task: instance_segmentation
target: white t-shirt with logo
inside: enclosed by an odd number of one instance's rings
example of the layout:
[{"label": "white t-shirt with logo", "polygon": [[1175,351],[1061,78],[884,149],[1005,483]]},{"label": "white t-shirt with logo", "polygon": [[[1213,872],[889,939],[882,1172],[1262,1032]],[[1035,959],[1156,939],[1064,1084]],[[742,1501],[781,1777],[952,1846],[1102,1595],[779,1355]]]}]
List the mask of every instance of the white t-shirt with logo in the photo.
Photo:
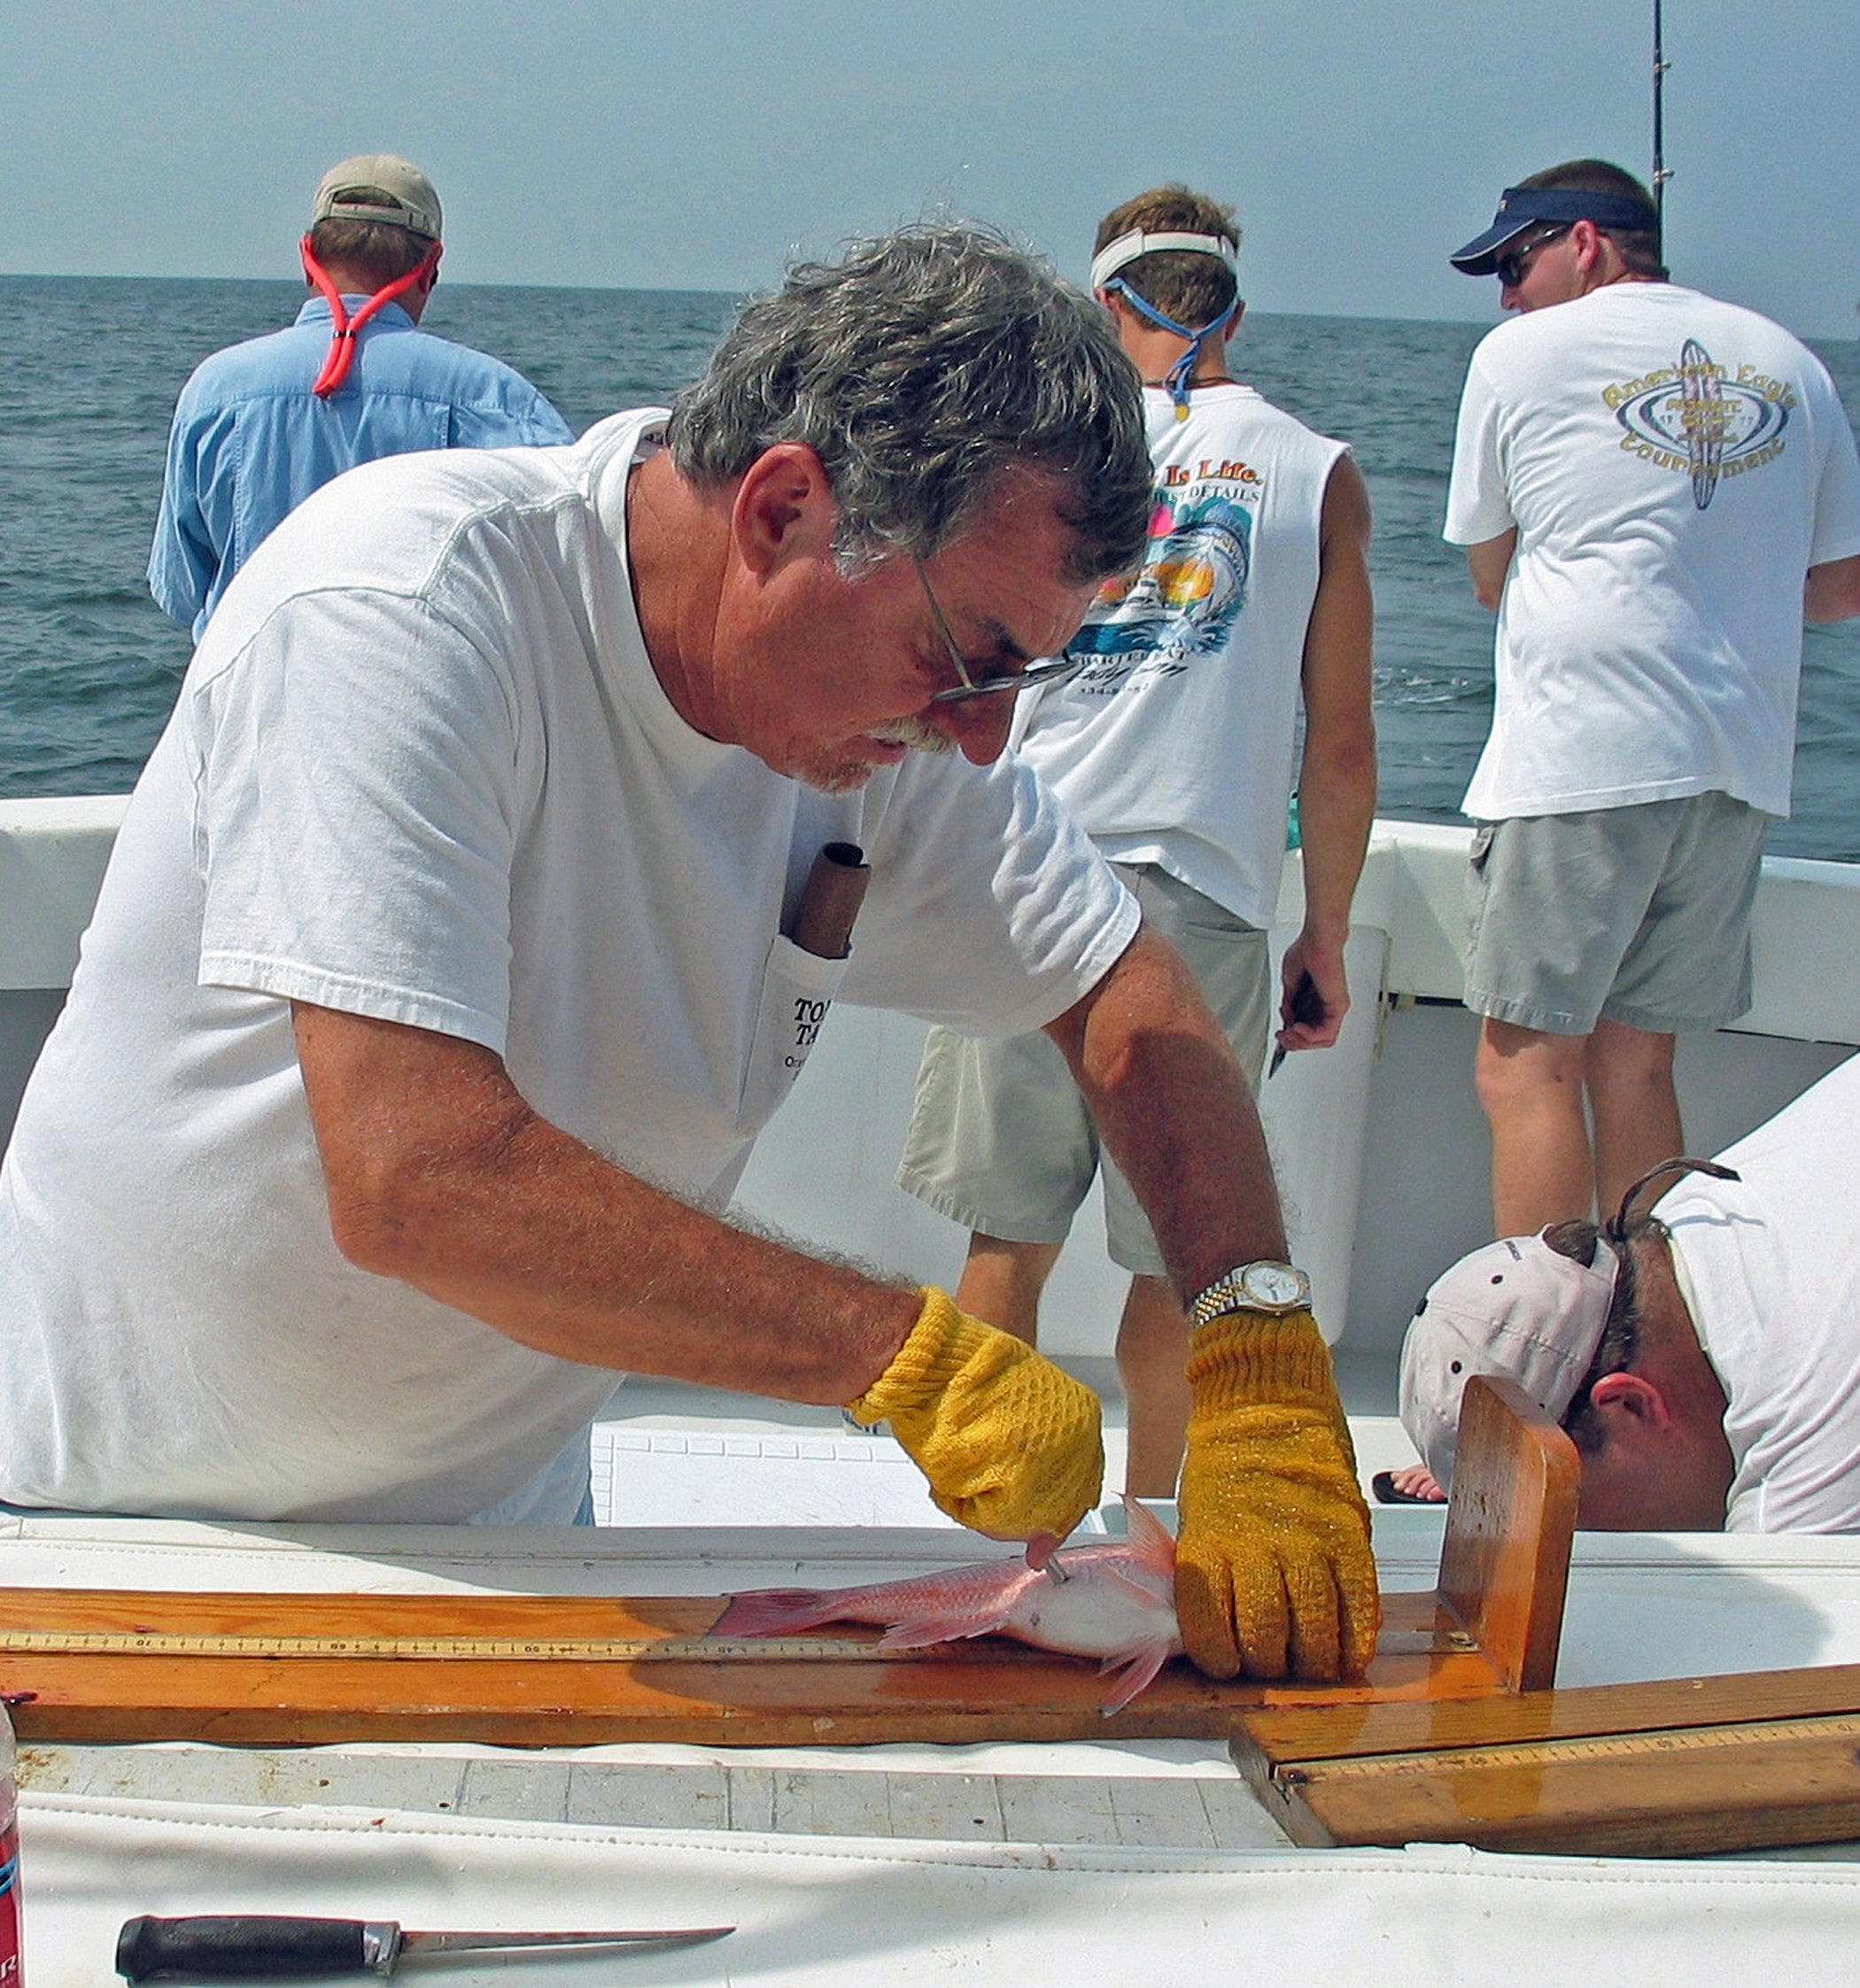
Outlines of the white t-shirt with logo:
[{"label": "white t-shirt with logo", "polygon": [[1736,1467],[1727,1502],[1727,1529],[1735,1532],[1860,1532],[1860,1199],[1854,1187],[1860,1162],[1860,1056],[1843,1063],[1758,1129],[1716,1156],[1742,1176],[1736,1184],[1691,1173],[1662,1197],[1655,1211],[1670,1231],[1677,1272],[1703,1349],[1728,1397],[1724,1426]]},{"label": "white t-shirt with logo", "polygon": [[1184,422],[1166,391],[1145,389],[1145,411],[1156,483],[1149,552],[1135,580],[1105,589],[1072,646],[1092,651],[1089,666],[1066,684],[1024,696],[1011,739],[1111,859],[1156,864],[1252,925],[1272,924],[1286,841],[1304,646],[1319,576],[1321,511],[1329,478],[1345,445],[1315,433],[1244,384],[1195,387]]},{"label": "white t-shirt with logo", "polygon": [[[636,621],[624,546],[626,476],[663,417],[649,412],[605,422],[572,448],[403,456],[356,470],[317,492],[257,551],[217,610],[128,809],[66,1009],[29,1087],[0,1180],[0,1497],[20,1504],[176,1515],[449,1522],[478,1514],[529,1484],[602,1405],[616,1376],[540,1354],[399,1282],[356,1269],[336,1250],[291,1031],[292,1000],[407,1024],[492,1048],[540,1116],[696,1204],[725,1203],[759,1128],[790,1087],[833,997],[905,1009],[976,1033],[1021,1033],[1060,1014],[1105,972],[1135,929],[1135,903],[1027,769],[917,753],[854,795],[824,797],[687,727],[659,688]],[[860,844],[873,869],[850,963],[812,960],[781,935],[817,851],[834,839]]]},{"label": "white t-shirt with logo", "polygon": [[1493,726],[1462,805],[1476,819],[1582,811],[1720,790],[1775,816],[1789,812],[1805,573],[1810,567],[1860,553],[1860,476],[1852,430],[1825,367],[1798,340],[1761,315],[1672,284],[1625,281],[1497,326],[1473,353],[1461,408],[1445,528],[1448,541],[1470,546],[1517,529],[1517,546],[1499,613]]}]

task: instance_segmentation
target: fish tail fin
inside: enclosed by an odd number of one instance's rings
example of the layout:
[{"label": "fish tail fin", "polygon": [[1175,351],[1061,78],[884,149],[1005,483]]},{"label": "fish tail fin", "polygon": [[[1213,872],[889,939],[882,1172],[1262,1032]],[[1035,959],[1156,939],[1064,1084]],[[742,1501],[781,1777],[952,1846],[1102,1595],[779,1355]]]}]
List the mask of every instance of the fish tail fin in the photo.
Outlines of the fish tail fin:
[{"label": "fish tail fin", "polygon": [[800,1589],[772,1589],[743,1592],[731,1597],[728,1605],[707,1633],[711,1636],[753,1637],[789,1634],[817,1627],[834,1620],[841,1591]]},{"label": "fish tail fin", "polygon": [[1113,1688],[1100,1710],[1106,1718],[1120,1711],[1150,1683],[1179,1646],[1168,1637],[1154,1637],[1106,1656],[1100,1666],[1100,1673],[1112,1678]]}]

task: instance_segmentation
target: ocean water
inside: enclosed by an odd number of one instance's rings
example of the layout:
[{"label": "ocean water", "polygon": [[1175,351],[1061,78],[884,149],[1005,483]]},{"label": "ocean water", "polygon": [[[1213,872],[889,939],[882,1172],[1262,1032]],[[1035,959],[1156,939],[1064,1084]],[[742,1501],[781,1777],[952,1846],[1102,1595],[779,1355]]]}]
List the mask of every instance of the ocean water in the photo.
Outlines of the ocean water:
[{"label": "ocean water", "polygon": [[[173,401],[190,370],[212,350],[290,321],[304,293],[298,283],[0,277],[9,352],[0,373],[0,797],[127,791],[166,718],[189,651],[186,635],[152,606],[143,580]],[[1460,384],[1481,325],[1249,314],[1235,349],[1234,372],[1314,425],[1354,444],[1376,507],[1376,687],[1384,815],[1452,822],[1491,716],[1492,621],[1471,599],[1461,557],[1438,538]],[[439,286],[425,325],[505,359],[546,391],[577,432],[614,410],[660,401],[694,373],[732,308],[721,293]],[[1860,860],[1860,623],[1808,632],[1793,818],[1771,832],[1778,853]],[[1817,343],[1853,414],[1860,411],[1860,344]]]}]

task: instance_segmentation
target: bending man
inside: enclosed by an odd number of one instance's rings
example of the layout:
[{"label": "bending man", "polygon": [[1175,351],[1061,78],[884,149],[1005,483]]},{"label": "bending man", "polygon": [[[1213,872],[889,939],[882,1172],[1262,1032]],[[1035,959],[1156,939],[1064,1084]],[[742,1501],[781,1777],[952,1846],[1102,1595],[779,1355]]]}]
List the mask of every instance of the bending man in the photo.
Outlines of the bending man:
[{"label": "bending man", "polygon": [[[1284,1247],[1270,1172],[1244,1082],[1179,960],[1028,770],[1001,756],[1015,691],[1071,639],[1100,579],[1136,561],[1149,483],[1135,383],[1097,308],[993,236],[914,229],[793,273],[780,293],[751,305],[675,409],[613,416],[571,449],[456,453],[369,464],[294,513],[227,592],[128,809],[68,1003],[31,1083],[0,1182],[0,1358],[12,1390],[0,1439],[0,1496],[26,1505],[270,1519],[567,1520],[586,1507],[586,1427],[624,1369],[850,1409],[891,1426],[949,1513],[998,1535],[1068,1531],[1097,1496],[1102,1464],[1096,1399],[1019,1342],[964,1315],[949,1298],[810,1257],[720,1218],[756,1133],[782,1099],[835,995],[979,1030],[1050,1026],[1151,1213],[1185,1296]],[[1210,1670],[1332,1675],[1366,1661],[1376,1628],[1374,1571],[1329,1362],[1307,1313],[1267,1319],[1209,1301],[1179,1558],[1188,1646]],[[822,961],[787,937],[815,855],[830,841],[860,845],[872,875],[851,960]]]},{"label": "bending man", "polygon": [[1860,1248],[1851,1157],[1860,1118],[1860,1058],[1852,1058],[1713,1162],[1675,1161],[1656,1171],[1660,1190],[1649,1213],[1636,1216],[1632,1195],[1606,1227],[1573,1221],[1474,1251],[1433,1285],[1407,1331],[1401,1364],[1401,1412],[1407,1428],[1441,1484],[1450,1481],[1461,1391],[1470,1373],[1499,1373],[1515,1380],[1571,1433],[1582,1458],[1580,1524],[1592,1529],[1860,1532]]}]

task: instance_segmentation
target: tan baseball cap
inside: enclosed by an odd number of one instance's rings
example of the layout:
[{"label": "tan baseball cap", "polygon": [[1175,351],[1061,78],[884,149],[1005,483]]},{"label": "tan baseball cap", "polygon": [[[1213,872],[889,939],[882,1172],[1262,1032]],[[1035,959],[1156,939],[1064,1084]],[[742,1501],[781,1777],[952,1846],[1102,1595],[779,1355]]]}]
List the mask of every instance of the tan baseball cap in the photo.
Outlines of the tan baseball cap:
[{"label": "tan baseball cap", "polygon": [[325,173],[316,194],[311,225],[330,218],[391,223],[429,240],[439,240],[442,229],[441,205],[431,183],[417,167],[395,155],[381,153],[353,156]]},{"label": "tan baseball cap", "polygon": [[1620,1258],[1609,1242],[1598,1234],[1591,1261],[1581,1263],[1556,1251],[1539,1235],[1494,1242],[1460,1260],[1430,1288],[1407,1329],[1400,1360],[1399,1407],[1401,1421],[1438,1483],[1449,1485],[1457,1438],[1461,1398],[1467,1380],[1476,1374],[1497,1374],[1515,1381],[1549,1414],[1560,1420],[1578,1391],[1602,1338],[1616,1288]]}]

